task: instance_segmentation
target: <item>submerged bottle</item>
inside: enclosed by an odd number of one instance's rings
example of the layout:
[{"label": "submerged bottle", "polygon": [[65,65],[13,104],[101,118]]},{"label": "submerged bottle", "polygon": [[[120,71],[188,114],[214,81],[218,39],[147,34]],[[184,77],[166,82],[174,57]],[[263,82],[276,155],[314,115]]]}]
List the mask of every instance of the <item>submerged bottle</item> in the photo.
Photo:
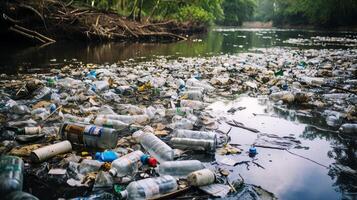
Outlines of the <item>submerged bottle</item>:
[{"label": "submerged bottle", "polygon": [[178,186],[175,178],[167,175],[168,176],[164,176],[155,178],[149,178],[137,181],[132,182],[127,186],[126,190],[122,191],[120,194],[123,199],[135,200],[140,199],[147,199],[156,197],[177,190]]},{"label": "submerged bottle", "polygon": [[169,175],[180,178],[184,178],[189,174],[192,172],[205,168],[203,164],[200,161],[196,160],[184,160],[180,161],[168,161],[163,163],[159,165],[158,169],[158,173],[161,175]]},{"label": "submerged bottle", "polygon": [[357,124],[347,123],[348,124],[343,124],[339,129],[340,132],[345,133],[357,133]]},{"label": "submerged bottle", "polygon": [[144,164],[148,164],[151,166],[155,167],[156,165],[156,161],[151,158],[150,157],[139,150],[137,150],[119,158],[113,161],[112,166],[109,172],[112,176],[121,177],[135,173],[138,169],[140,167]]},{"label": "submerged bottle", "polygon": [[149,152],[149,154],[155,158],[161,163],[165,161],[169,161],[173,160],[174,156],[174,152],[173,149],[157,137],[152,133],[150,132],[136,131],[138,132],[133,133],[133,137],[142,145],[145,150]]},{"label": "submerged bottle", "polygon": [[23,174],[24,164],[22,159],[18,157],[12,156],[1,156],[0,159],[0,195],[4,195],[15,191],[21,191],[23,186]]},{"label": "submerged bottle", "polygon": [[88,147],[91,147],[105,149],[115,148],[117,144],[119,133],[116,129],[105,128],[93,125],[89,125],[70,123],[63,123],[60,129],[60,134],[62,138],[70,141],[71,143],[82,144]]},{"label": "submerged bottle", "polygon": [[171,139],[171,143],[176,147],[182,149],[188,149],[204,151],[207,151],[214,152],[217,146],[217,135],[213,132],[196,131],[180,129],[174,131],[173,136]]}]

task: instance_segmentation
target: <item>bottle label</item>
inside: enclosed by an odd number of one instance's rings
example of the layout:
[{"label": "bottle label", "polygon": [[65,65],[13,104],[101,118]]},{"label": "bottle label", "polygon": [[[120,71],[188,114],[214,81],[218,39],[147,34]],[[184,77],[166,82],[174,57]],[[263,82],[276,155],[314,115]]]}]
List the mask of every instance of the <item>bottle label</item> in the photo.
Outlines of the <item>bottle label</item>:
[{"label": "bottle label", "polygon": [[103,130],[103,128],[101,128],[94,126],[86,126],[84,131],[84,135],[90,136],[101,137]]},{"label": "bottle label", "polygon": [[84,126],[72,125],[67,125],[65,128],[66,138],[70,141],[76,143],[83,144],[83,134],[85,130],[85,128]]},{"label": "bottle label", "polygon": [[25,127],[25,134],[39,134],[41,132],[41,128],[39,127]]}]

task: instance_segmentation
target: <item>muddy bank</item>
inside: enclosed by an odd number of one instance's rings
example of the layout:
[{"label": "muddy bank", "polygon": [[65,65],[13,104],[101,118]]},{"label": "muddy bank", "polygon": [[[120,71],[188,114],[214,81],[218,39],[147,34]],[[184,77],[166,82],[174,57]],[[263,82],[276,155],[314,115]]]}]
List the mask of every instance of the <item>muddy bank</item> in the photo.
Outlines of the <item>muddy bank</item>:
[{"label": "muddy bank", "polygon": [[0,10],[2,10],[2,15],[0,21],[0,30],[1,40],[9,42],[15,42],[21,40],[39,44],[44,44],[61,40],[79,40],[102,41],[161,41],[184,40],[186,35],[197,33],[205,32],[206,28],[204,25],[191,22],[181,23],[172,20],[168,21],[152,21],[146,22],[146,20],[138,21],[129,20],[111,11],[101,11],[88,7],[81,7],[59,1],[52,1],[46,0],[41,2],[35,1],[2,1],[0,4]]}]

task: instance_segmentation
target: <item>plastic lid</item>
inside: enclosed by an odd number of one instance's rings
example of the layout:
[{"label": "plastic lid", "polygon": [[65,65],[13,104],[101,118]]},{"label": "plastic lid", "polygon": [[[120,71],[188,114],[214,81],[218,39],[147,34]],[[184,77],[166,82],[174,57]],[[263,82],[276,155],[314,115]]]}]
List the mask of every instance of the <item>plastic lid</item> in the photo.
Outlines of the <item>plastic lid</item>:
[{"label": "plastic lid", "polygon": [[128,193],[125,189],[124,191],[120,192],[120,199],[127,199],[128,197]]},{"label": "plastic lid", "polygon": [[150,157],[148,160],[148,165],[152,167],[156,167],[158,162],[157,161],[155,158]]},{"label": "plastic lid", "polygon": [[144,164],[148,164],[148,159],[149,161],[150,156],[146,154],[145,154],[141,156],[140,158],[140,162],[141,160],[142,164],[146,165]]},{"label": "plastic lid", "polygon": [[96,152],[95,155],[95,159],[97,160],[101,160],[101,152]]},{"label": "plastic lid", "polygon": [[112,176],[116,176],[117,172],[118,171],[114,168],[112,168],[109,170],[109,174]]},{"label": "plastic lid", "polygon": [[257,154],[257,151],[255,147],[252,147],[249,149],[249,153],[252,154]]}]

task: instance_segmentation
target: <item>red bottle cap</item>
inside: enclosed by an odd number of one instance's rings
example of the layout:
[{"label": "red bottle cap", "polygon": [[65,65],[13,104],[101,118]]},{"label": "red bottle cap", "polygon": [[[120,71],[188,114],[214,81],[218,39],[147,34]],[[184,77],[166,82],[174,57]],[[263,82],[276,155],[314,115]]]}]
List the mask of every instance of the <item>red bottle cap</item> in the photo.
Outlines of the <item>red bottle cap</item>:
[{"label": "red bottle cap", "polygon": [[148,160],[148,165],[152,167],[156,167],[157,165],[157,160],[154,158],[150,157]]}]

